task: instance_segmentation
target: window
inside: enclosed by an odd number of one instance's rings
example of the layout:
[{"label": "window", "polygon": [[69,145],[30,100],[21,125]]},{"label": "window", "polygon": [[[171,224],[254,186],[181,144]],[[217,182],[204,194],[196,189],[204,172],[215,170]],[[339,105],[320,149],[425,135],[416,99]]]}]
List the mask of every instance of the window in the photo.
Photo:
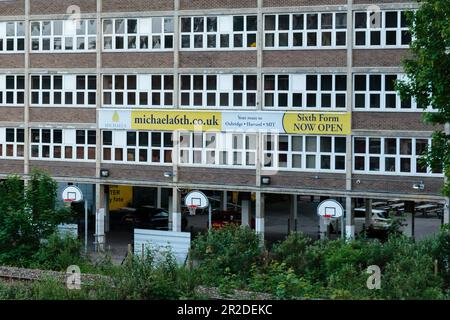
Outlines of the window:
[{"label": "window", "polygon": [[24,105],[24,99],[25,79],[23,75],[0,75],[0,105],[4,105],[8,106],[9,105],[13,106],[18,105]]},{"label": "window", "polygon": [[408,47],[411,40],[411,36],[409,32],[406,15],[407,15],[407,11],[382,11],[377,13],[366,11],[364,12],[355,12],[354,26],[355,30],[354,43],[354,47],[383,48],[389,48]]},{"label": "window", "polygon": [[141,18],[127,19],[123,18],[115,19],[107,19],[103,21],[103,49],[106,51],[120,51],[124,50],[141,51],[162,51],[173,50],[174,26],[174,22],[172,17],[150,17],[148,18]]},{"label": "window", "polygon": [[288,14],[264,15],[264,49],[293,49],[316,48],[328,48],[345,47],[346,43],[347,13],[309,13],[305,14]]},{"label": "window", "polygon": [[267,108],[315,108],[344,109],[346,106],[346,75],[306,75],[302,74],[280,75],[266,74],[264,77],[264,106]]},{"label": "window", "polygon": [[356,74],[354,77],[354,109],[382,110],[385,111],[391,110],[396,111],[402,110],[409,111],[417,111],[422,110],[413,99],[409,99],[401,100],[395,89],[395,85],[396,81],[404,78],[404,75],[398,74]]},{"label": "window", "polygon": [[0,158],[14,158],[19,159],[24,157],[24,129],[16,128],[0,128]]},{"label": "window", "polygon": [[433,172],[422,165],[419,160],[423,154],[427,149],[431,139],[401,138],[356,137],[355,136],[353,145],[354,151],[354,172],[379,173],[394,173],[404,175],[426,175],[432,173],[441,173],[437,171]]},{"label": "window", "polygon": [[0,53],[11,53],[20,52],[24,51],[25,43],[24,45],[25,40],[25,36],[24,21],[13,21],[11,22],[0,22]]},{"label": "window", "polygon": [[182,132],[180,135],[180,156],[179,163],[182,165],[222,166],[236,167],[254,167],[256,163],[256,134],[233,133],[199,132]]},{"label": "window", "polygon": [[141,74],[137,75],[103,75],[103,104],[107,106],[129,106],[150,107],[173,106],[173,85],[174,87],[173,75],[160,75]]},{"label": "window", "polygon": [[172,132],[144,131],[103,131],[103,140],[102,157],[103,161],[120,162],[147,164],[172,164],[172,155],[173,145]]},{"label": "window", "polygon": [[311,136],[289,135],[266,135],[263,137],[264,145],[264,167],[269,168],[304,171],[334,171],[338,172],[345,171],[346,147],[346,137],[340,137]]},{"label": "window", "polygon": [[256,36],[257,28],[257,19],[256,15],[250,15],[248,16],[209,16],[187,17],[181,17],[181,29],[180,46],[181,50],[194,50],[243,49],[256,48],[257,42]]},{"label": "window", "polygon": [[51,159],[52,161],[57,160],[95,161],[96,157],[96,131],[92,130],[52,129],[30,129],[30,158],[35,159],[44,160]]},{"label": "window", "polygon": [[96,75],[31,75],[31,105],[46,106],[74,105],[84,106],[88,105],[92,106],[96,105]]},{"label": "window", "polygon": [[235,75],[221,74],[219,75],[180,75],[180,104],[184,107],[256,107],[257,75]]},{"label": "window", "polygon": [[95,20],[55,20],[51,21],[31,21],[31,50],[37,52],[71,52],[78,51],[87,52],[96,50],[96,33],[97,33]]}]

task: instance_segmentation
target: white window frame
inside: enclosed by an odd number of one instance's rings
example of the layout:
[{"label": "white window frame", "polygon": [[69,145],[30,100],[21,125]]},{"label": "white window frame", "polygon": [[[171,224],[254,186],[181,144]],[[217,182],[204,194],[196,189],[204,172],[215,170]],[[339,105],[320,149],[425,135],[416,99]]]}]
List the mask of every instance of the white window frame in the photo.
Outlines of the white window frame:
[{"label": "white window frame", "polygon": [[[119,107],[126,108],[130,107],[149,108],[173,108],[174,104],[174,78],[172,74],[104,74],[102,77],[102,106],[107,107]],[[124,77],[124,85],[123,89],[115,89],[116,85],[116,81],[118,77]],[[132,88],[128,89],[128,77],[136,77],[136,89]],[[153,87],[153,77],[159,77],[160,88]],[[159,104],[153,104],[153,94],[159,94]],[[116,100],[116,94],[120,94],[121,92],[123,104],[118,104]],[[147,97],[147,104],[141,104],[141,94],[145,94]],[[107,78],[111,77],[111,88],[106,88],[107,84]],[[135,104],[129,102],[129,95],[134,95]],[[108,103],[106,96],[110,95],[111,103]],[[166,78],[168,82],[166,89]]]},{"label": "white window frame", "polygon": [[[223,15],[221,16],[212,15],[208,16],[180,16],[180,34],[179,45],[180,51],[221,51],[244,50],[256,50],[258,45],[258,41],[257,37],[258,27],[257,25],[256,30],[248,30],[248,21],[249,17],[256,18],[256,15]],[[234,31],[234,19],[243,17],[243,31]],[[207,31],[207,24],[208,18],[216,18],[216,31]],[[203,19],[203,31],[194,31],[194,19]],[[190,31],[188,32],[183,31],[183,19],[190,19]],[[228,47],[222,47],[221,42],[221,35],[228,36]],[[201,37],[203,46],[195,48],[195,36]],[[215,47],[208,47],[208,37],[212,37],[215,36]],[[240,35],[242,38],[242,46],[236,46],[234,37]],[[248,41],[250,36],[255,36],[255,41],[249,45]],[[188,37],[189,39],[189,47],[184,47],[184,40]]]},{"label": "white window frame", "polygon": [[[179,93],[180,108],[197,108],[195,109],[207,108],[222,109],[235,108],[256,109],[257,105],[257,74],[181,74],[179,84],[180,88]],[[243,77],[243,90],[235,90],[234,85],[234,77]],[[207,87],[208,81],[211,77],[215,77],[215,86],[217,88],[209,91]],[[202,89],[194,89],[194,80],[198,77],[202,77]],[[249,77],[254,77],[256,87],[253,89],[247,89],[249,85]],[[189,89],[182,89],[182,79],[185,79],[189,77]],[[201,95],[202,103],[197,105],[193,103],[196,95]],[[241,105],[236,105],[235,94],[240,94],[242,102]],[[210,105],[208,103],[208,95],[214,95],[215,103]],[[228,97],[226,105],[222,105],[221,100],[221,95],[227,95]],[[189,104],[184,103],[183,97],[189,96]],[[253,103],[247,103],[253,99]]]},{"label": "white window frame", "polygon": [[[347,37],[346,12],[306,12],[304,13],[264,14],[264,50],[289,50],[322,49],[338,49],[347,47]],[[318,23],[316,29],[307,29],[307,15],[317,15]],[[332,24],[331,28],[322,28],[322,15],[332,14]],[[289,16],[289,27],[285,30],[280,30],[280,16]],[[294,16],[301,16],[302,22],[303,20],[302,28],[294,30]],[[267,29],[266,20],[270,17],[275,17],[275,30]],[[331,33],[331,43],[328,45],[322,45],[323,33]],[[307,39],[307,34],[311,34],[316,33],[316,45],[308,45]],[[337,27],[337,15],[344,15],[345,27]],[[280,46],[280,35],[286,35],[288,40],[287,45]],[[343,37],[346,43],[338,45],[337,40],[338,33],[343,33]],[[298,35],[299,33],[301,37],[301,45],[294,45],[294,35]],[[273,35],[273,46],[268,44],[268,36]]]},{"label": "white window frame", "polygon": [[[382,48],[409,48],[409,43],[405,44],[402,44],[402,34],[410,31],[407,26],[402,26],[401,21],[402,17],[402,13],[409,11],[407,10],[384,10],[379,12],[381,20],[380,25],[376,25],[378,21],[373,15],[378,13],[367,11],[356,11],[353,13],[354,23],[354,35],[353,48],[377,49]],[[397,12],[397,27],[386,27],[386,12]],[[366,14],[366,24],[365,28],[356,28],[356,15],[361,13]],[[386,36],[387,32],[393,32],[394,30],[396,33],[396,45],[388,45]],[[371,38],[372,40],[371,32],[379,32],[380,36],[380,45],[371,45]],[[364,33],[365,41],[365,45],[357,45],[357,33]],[[376,21],[372,24],[371,21]]]},{"label": "white window frame", "polygon": [[[96,130],[76,129],[53,129],[31,128],[30,131],[30,159],[36,160],[53,161],[65,161],[88,162],[96,162],[96,144],[88,143],[88,134],[96,134]],[[76,136],[78,131],[84,132],[85,139],[85,143],[76,143]],[[61,131],[62,139],[61,143],[56,143],[54,140],[54,131]],[[50,131],[50,142],[43,142],[43,134],[44,130]],[[60,151],[61,157],[54,157],[55,147],[61,147]],[[49,148],[49,157],[44,157],[43,152],[44,147]],[[33,141],[33,133],[38,130],[38,141]],[[83,148],[83,157],[78,157],[78,148]],[[38,156],[33,156],[33,148],[37,148],[38,152]],[[71,148],[71,156],[66,152],[66,148]],[[94,155],[94,157],[89,157],[90,153]]]},{"label": "white window frame", "polygon": [[[24,52],[25,48],[25,21],[0,21],[0,40],[1,44],[0,49],[0,54],[9,54],[13,53]],[[7,28],[12,26],[14,30],[13,34],[10,34]],[[8,50],[8,43],[12,43],[12,50]],[[21,44],[22,49],[19,50],[19,41]]]},{"label": "white window frame", "polygon": [[[386,76],[396,76],[398,80],[404,79],[406,75],[402,74],[391,74],[369,73],[353,73],[353,111],[369,111],[398,112],[421,112],[425,109],[420,108],[417,104],[414,98],[411,98],[411,108],[402,108],[402,104],[399,93],[395,90],[386,91]],[[380,90],[370,90],[370,80],[371,76],[381,76],[381,83]],[[365,76],[365,90],[356,90],[356,76]],[[380,99],[380,108],[371,108],[370,105],[371,94],[375,95],[379,95]],[[395,108],[386,108],[386,101],[387,95],[395,95]],[[361,96],[364,95],[364,108],[357,107],[357,96]],[[433,111],[431,107],[430,107],[425,110],[429,111]]]},{"label": "white window frame", "polygon": [[[0,128],[0,159],[24,159],[24,128]],[[7,132],[13,129],[13,137],[12,141],[7,141]],[[19,130],[20,130],[23,141],[19,141],[18,137],[19,135]],[[8,154],[8,147],[12,150],[12,154]]]},{"label": "white window frame", "polygon": [[[89,74],[85,75],[78,74],[74,75],[65,75],[59,74],[53,75],[49,75],[31,74],[30,97],[30,105],[34,106],[57,107],[67,106],[76,107],[96,107],[96,89],[89,88],[89,78],[96,84],[96,75]],[[83,89],[77,89],[78,77],[84,78],[85,88]],[[44,89],[43,86],[43,79],[46,77],[50,77],[50,88]],[[61,88],[55,89],[55,77],[62,77]],[[55,104],[55,93],[61,93],[61,103]],[[33,78],[39,78],[39,88],[33,88]],[[43,98],[44,93],[49,93],[49,103],[44,103]],[[72,96],[72,103],[66,103],[66,94]],[[83,94],[83,103],[78,103],[78,94]],[[36,104],[33,100],[36,93],[38,96],[38,101]],[[94,97],[93,103],[89,103],[89,96]]]},{"label": "white window frame", "polygon": [[[25,88],[18,89],[19,81],[23,83],[23,86],[25,86],[25,75],[20,75],[4,74],[0,76],[0,106],[24,106]],[[14,88],[7,88],[7,80],[13,78]],[[12,103],[7,103],[7,97],[11,95],[13,100]],[[23,99],[23,103],[18,103],[19,94],[21,95],[21,99]]]},{"label": "white window frame", "polygon": [[[428,147],[431,143],[431,138],[391,137],[371,137],[355,136],[353,139],[353,164],[352,171],[354,174],[358,174],[365,173],[363,174],[385,175],[418,176],[442,176],[442,173],[433,173],[431,169],[427,167],[427,172],[417,172],[416,168],[418,159],[421,159],[421,154],[417,154],[417,140],[426,140],[428,143]],[[401,140],[411,140],[411,154],[401,154],[401,150],[400,146]],[[386,139],[391,139],[395,140],[396,146],[396,152],[392,154],[387,154],[385,148]],[[380,140],[380,153],[370,153],[370,139],[375,139]],[[365,153],[356,152],[356,139],[365,139]],[[410,159],[410,172],[405,172],[401,171],[401,158]],[[394,159],[395,170],[393,171],[386,170],[385,166],[387,157]],[[379,170],[370,170],[370,158],[379,158]],[[356,157],[364,158],[364,170],[360,170],[356,169]]]},{"label": "white window frame", "polygon": [[[175,42],[174,39],[174,17],[143,17],[141,18],[106,18],[102,20],[102,29],[103,33],[102,38],[102,50],[105,52],[121,52],[125,51],[130,52],[148,51],[153,52],[173,51]],[[136,20],[136,33],[128,33],[128,20]],[[120,21],[124,21],[124,32],[119,34],[116,30],[116,22]],[[160,24],[161,32],[153,32],[153,22],[160,18]],[[118,37],[123,37],[123,48],[117,48],[117,43],[116,41]],[[141,37],[147,37],[147,48],[141,48]],[[135,36],[135,47],[130,46],[130,40]],[[157,39],[159,36],[159,46],[154,46],[153,41]],[[166,39],[171,39],[171,46],[166,46]],[[106,25],[111,22],[111,31],[107,30]],[[107,41],[110,41],[111,47],[106,45]]]},{"label": "white window frame", "polygon": [[[97,24],[95,19],[83,19],[79,20],[58,20],[30,21],[30,51],[42,53],[50,52],[59,53],[82,52],[96,52],[97,42],[97,32],[89,33],[89,25],[91,24],[96,28]],[[44,24],[50,24],[50,34],[44,34]],[[60,23],[61,30],[61,34],[55,34],[55,25]],[[37,25],[39,26],[39,35],[33,35],[33,27]],[[66,49],[67,42],[70,38],[72,42],[72,49]],[[84,44],[84,48],[78,49],[78,42],[81,38]],[[60,49],[57,49],[56,42],[57,38],[61,40]],[[49,49],[44,49],[44,42],[49,41]],[[37,45],[37,49],[33,48],[36,43]]]},{"label": "white window frame", "polygon": [[[345,74],[263,74],[263,109],[278,110],[303,109],[314,110],[314,109],[327,110],[346,110],[346,105],[347,89],[343,90],[336,90],[337,86],[338,77],[345,77],[344,82],[346,89],[347,87]],[[322,78],[326,76],[331,76],[332,84],[331,90],[321,90]],[[311,76],[317,76],[317,90],[311,90],[307,89],[307,79]],[[288,77],[288,90],[279,90],[279,80],[281,76]],[[274,76],[274,90],[266,90],[266,78]],[[315,94],[316,96],[315,107],[307,106],[308,94]],[[323,94],[331,95],[330,102],[330,107],[324,107],[322,104],[322,96]],[[279,106],[280,95],[287,95],[287,106]],[[294,106],[294,95],[297,95],[301,93],[301,106]],[[269,95],[273,96],[273,106],[267,105]],[[344,104],[339,108],[337,103],[338,95]]]},{"label": "white window frame", "polygon": [[[336,139],[346,139],[345,137],[329,136],[303,135],[275,134],[265,134],[263,137],[263,146],[262,150],[263,168],[267,169],[287,171],[322,172],[328,172],[345,173],[346,161],[346,152],[336,152]],[[322,138],[327,139],[331,139],[331,151],[321,151],[321,146]],[[315,139],[315,150],[306,150],[306,139]],[[294,150],[293,145],[293,138],[295,137],[301,139],[301,150]],[[321,163],[323,157],[330,157],[330,168],[322,168]],[[280,150],[280,138],[287,138],[287,150]],[[307,168],[307,156],[314,156],[314,168]],[[336,169],[336,162],[338,157],[342,158],[344,165],[344,169]],[[300,167],[293,167],[294,157],[300,157],[301,165]],[[280,156],[285,156],[287,160],[286,162],[286,166],[280,166]],[[269,148],[267,144],[268,139],[272,141]]]}]

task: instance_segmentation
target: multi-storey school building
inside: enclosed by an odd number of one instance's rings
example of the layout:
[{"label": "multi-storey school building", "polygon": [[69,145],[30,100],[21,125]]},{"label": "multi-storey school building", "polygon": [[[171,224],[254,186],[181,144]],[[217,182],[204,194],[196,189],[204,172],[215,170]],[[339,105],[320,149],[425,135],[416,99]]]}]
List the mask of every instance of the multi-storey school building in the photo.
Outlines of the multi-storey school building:
[{"label": "multi-storey school building", "polygon": [[[123,185],[156,188],[156,206],[166,202],[173,214],[173,230],[180,230],[182,190],[191,189],[240,192],[244,210],[248,210],[249,194],[256,198],[253,208],[257,231],[264,233],[264,198],[270,194],[290,194],[294,214],[299,194],[344,199],[347,236],[354,234],[353,199],[365,199],[370,211],[370,199],[392,199],[445,202],[440,192],[444,179],[439,168],[425,168],[417,161],[429,144],[433,127],[422,122],[422,109],[412,100],[401,101],[394,88],[395,80],[403,78],[401,60],[408,55],[409,36],[405,12],[417,8],[417,3],[403,0],[130,0],[0,0],[0,175],[20,174],[25,178],[35,168],[46,170],[59,182],[90,186],[93,212],[105,212],[108,221],[110,186]],[[443,220],[450,220],[446,205]],[[103,233],[98,240],[104,242]]]}]

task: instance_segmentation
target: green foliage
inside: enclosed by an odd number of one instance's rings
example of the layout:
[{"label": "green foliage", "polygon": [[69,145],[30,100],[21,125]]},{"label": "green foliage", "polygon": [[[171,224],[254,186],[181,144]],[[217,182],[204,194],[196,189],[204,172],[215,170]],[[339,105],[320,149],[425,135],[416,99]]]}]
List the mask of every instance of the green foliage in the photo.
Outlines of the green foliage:
[{"label": "green foliage", "polygon": [[278,243],[273,246],[272,250],[275,255],[277,260],[282,261],[289,267],[294,269],[295,272],[300,273],[304,270],[307,264],[305,253],[306,249],[312,244],[312,240],[300,233],[295,232],[290,234],[284,242]]},{"label": "green foliage", "polygon": [[57,225],[66,220],[69,214],[67,210],[55,208],[55,203],[57,186],[55,181],[45,174],[36,170],[31,174],[27,187],[19,177],[15,176],[10,177],[0,183],[0,263],[21,266],[26,266],[34,253],[39,250],[42,239],[48,238],[55,230]]},{"label": "green foliage", "polygon": [[202,277],[203,281],[213,284],[218,284],[218,278],[231,274],[243,279],[247,277],[253,264],[258,262],[261,258],[260,237],[254,232],[248,228],[233,225],[229,225],[224,228],[209,232],[205,235],[199,235],[193,242],[190,257],[198,263],[197,268]]},{"label": "green foliage", "polygon": [[76,265],[80,266],[86,263],[85,259],[81,255],[82,244],[78,239],[68,236],[62,237],[58,234],[54,234],[49,237],[46,243],[43,244],[36,253],[32,256],[30,266],[32,268],[37,268],[61,271],[66,271],[67,267],[72,265]]},{"label": "green foliage", "polygon": [[[413,97],[417,102],[419,106],[425,107],[432,106],[436,112],[425,113],[425,121],[434,124],[445,124],[450,122],[450,46],[450,24],[448,23],[450,15],[450,2],[446,0],[419,0],[420,8],[409,16],[410,31],[414,39],[410,46],[413,56],[409,59],[405,60],[403,64],[408,80],[398,82],[397,87],[402,99]],[[424,161],[432,168],[442,168],[446,176],[450,178],[450,136],[437,129],[432,138],[432,146],[424,156]],[[446,183],[443,191],[445,195],[450,195],[450,184]]]}]

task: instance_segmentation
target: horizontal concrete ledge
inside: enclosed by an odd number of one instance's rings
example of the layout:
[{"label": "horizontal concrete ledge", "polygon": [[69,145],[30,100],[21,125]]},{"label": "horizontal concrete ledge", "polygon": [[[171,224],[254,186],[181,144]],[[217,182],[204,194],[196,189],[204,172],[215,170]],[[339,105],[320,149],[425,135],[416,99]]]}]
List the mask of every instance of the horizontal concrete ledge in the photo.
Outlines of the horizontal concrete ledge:
[{"label": "horizontal concrete ledge", "polygon": [[[89,184],[122,185],[130,185],[144,187],[155,187],[189,189],[212,190],[234,191],[247,192],[258,192],[278,194],[312,195],[330,197],[348,197],[356,198],[389,199],[397,199],[409,201],[432,201],[445,202],[445,197],[441,195],[411,194],[402,193],[384,192],[350,191],[340,190],[306,189],[283,187],[276,188],[272,187],[261,187],[246,185],[231,185],[209,184],[197,184],[165,182],[159,182],[132,180],[125,182],[124,180],[104,179],[92,177],[52,177],[59,182],[73,182]],[[9,175],[0,174],[0,178],[4,178]],[[24,178],[28,175],[17,174]]]}]

